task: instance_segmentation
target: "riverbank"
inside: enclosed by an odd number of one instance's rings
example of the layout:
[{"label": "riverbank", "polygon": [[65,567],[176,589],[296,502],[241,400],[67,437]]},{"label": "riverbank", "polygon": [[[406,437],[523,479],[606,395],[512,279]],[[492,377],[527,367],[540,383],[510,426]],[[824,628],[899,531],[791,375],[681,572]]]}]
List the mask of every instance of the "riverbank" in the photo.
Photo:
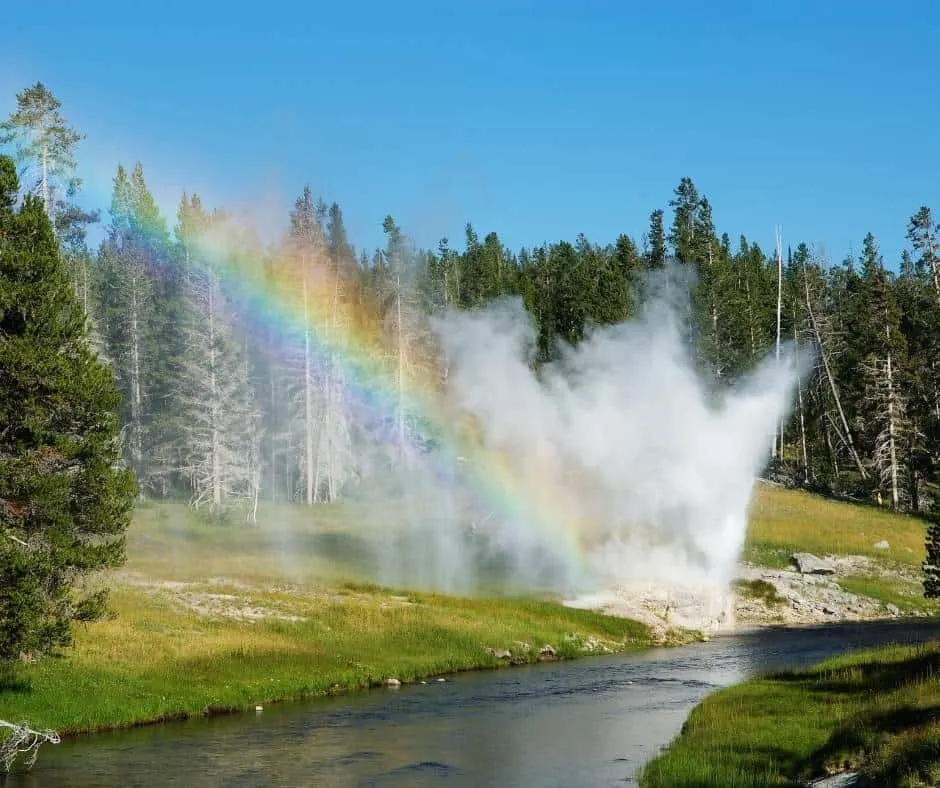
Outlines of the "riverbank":
[{"label": "riverbank", "polygon": [[[185,507],[142,505],[128,534],[127,566],[100,579],[112,587],[113,618],[75,627],[75,646],[58,657],[22,662],[0,686],[0,718],[22,721],[68,735],[170,719],[245,709],[274,702],[375,686],[393,678],[405,683],[459,671],[631,650],[695,637],[675,630],[682,620],[656,621],[659,609],[614,610],[615,616],[563,606],[550,599],[466,598],[384,589],[361,582],[375,574],[356,535],[357,509],[347,505],[318,507],[314,521],[304,509],[285,507],[270,513],[260,526],[235,523],[224,526],[197,521]],[[820,552],[844,550],[866,557],[867,589],[927,608],[915,595],[914,566],[923,558],[922,522],[761,485],[757,487],[745,557],[765,560],[760,572],[789,572],[780,568],[788,552],[804,545]],[[763,585],[739,588],[738,604],[763,605],[773,619],[782,603],[795,611],[794,603]],[[752,623],[807,623],[792,615],[780,622],[755,615]],[[890,617],[888,603],[876,599],[873,617]],[[817,577],[788,578],[810,589],[821,586]],[[834,577],[825,582],[843,583],[860,576],[857,562],[852,577]],[[889,548],[873,546],[885,538],[891,539]]]},{"label": "riverbank", "polygon": [[757,788],[805,784],[812,779],[847,772],[858,774],[859,784],[916,788],[940,784],[940,641],[920,646],[891,646],[857,652],[829,660],[806,670],[776,673],[721,690],[706,698],[692,711],[680,736],[642,771],[641,784],[645,788]]},{"label": "riverbank", "polygon": [[199,523],[183,506],[141,506],[129,531],[127,566],[92,581],[110,586],[113,615],[98,622],[74,625],[74,645],[58,656],[31,660],[28,654],[0,684],[0,718],[58,731],[64,736],[174,719],[251,709],[271,703],[349,691],[398,681],[405,683],[461,671],[638,649],[654,644],[654,633],[641,623],[568,608],[547,599],[497,597],[465,598],[387,589],[361,582],[370,569],[354,562],[359,559],[347,509],[323,507],[316,521],[289,508],[271,514],[271,527]]},{"label": "riverbank", "polygon": [[261,589],[242,585],[179,583],[155,585],[138,577],[136,586],[129,578],[113,592],[114,618],[75,628],[75,645],[61,656],[20,665],[0,687],[0,717],[58,731],[63,736],[173,719],[251,709],[261,705],[382,685],[392,679],[405,683],[464,670],[494,668],[507,664],[640,649],[652,643],[648,628],[635,622],[566,608],[550,602],[519,599],[465,599],[413,593],[399,595],[367,587]]},{"label": "riverbank", "polygon": [[[925,556],[925,521],[870,506],[840,502],[760,482],[755,487],[745,547],[732,588],[618,586],[589,598],[571,601],[576,606],[637,619],[659,631],[676,626],[697,629],[709,634],[745,630],[754,626],[792,626],[940,615],[940,601],[923,598],[921,565]],[[801,556],[801,567],[793,559]]]}]

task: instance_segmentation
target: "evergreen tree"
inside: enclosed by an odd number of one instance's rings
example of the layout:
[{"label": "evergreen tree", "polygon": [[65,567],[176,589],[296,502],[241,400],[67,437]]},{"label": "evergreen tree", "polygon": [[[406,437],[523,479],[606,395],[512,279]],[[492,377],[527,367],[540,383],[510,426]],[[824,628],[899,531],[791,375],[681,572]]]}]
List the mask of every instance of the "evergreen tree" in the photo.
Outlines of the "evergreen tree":
[{"label": "evergreen tree", "polygon": [[222,517],[233,504],[249,505],[249,512],[255,510],[259,493],[260,445],[260,414],[256,405],[247,355],[237,339],[233,305],[224,293],[216,259],[206,259],[194,249],[200,232],[208,233],[224,224],[226,217],[199,215],[200,207],[195,196],[186,213],[180,217],[182,240],[189,250],[187,277],[187,319],[183,330],[186,352],[178,398],[182,417],[178,422],[183,450],[184,469],[191,482],[191,503],[196,509],[206,505],[213,516]]},{"label": "evergreen tree", "polygon": [[900,316],[892,282],[885,268],[874,237],[869,232],[863,242],[861,283],[863,308],[872,329],[870,338],[866,338],[868,352],[860,369],[865,385],[865,397],[858,410],[861,429],[868,439],[872,464],[881,482],[876,494],[887,493],[892,508],[899,509],[908,489],[904,482],[903,447],[909,443],[910,426],[907,416],[907,398],[903,391],[905,344],[900,328]]},{"label": "evergreen tree", "polygon": [[664,210],[658,209],[652,212],[650,216],[648,234],[646,239],[647,247],[646,256],[648,269],[664,269],[666,262],[666,237],[664,227]]},{"label": "evergreen tree", "polygon": [[930,277],[937,302],[940,303],[940,224],[934,224],[931,210],[926,206],[922,206],[910,219],[907,230],[907,236],[918,256],[916,262],[920,273],[925,273]]},{"label": "evergreen tree", "polygon": [[70,642],[70,621],[94,619],[104,611],[105,594],[78,595],[74,581],[87,573],[124,562],[123,534],[128,524],[135,494],[132,473],[119,468],[116,410],[119,400],[111,373],[98,363],[88,343],[85,316],[71,289],[43,202],[29,194],[18,212],[13,211],[17,186],[14,162],[0,156],[0,435],[0,660],[11,660],[23,653],[42,652]]},{"label": "evergreen tree", "polygon": [[99,263],[103,280],[101,290],[101,326],[122,398],[125,455],[143,487],[148,488],[151,483],[154,403],[158,339],[156,322],[157,306],[153,254],[156,242],[143,231],[152,225],[152,217],[137,218],[138,205],[146,211],[153,200],[145,193],[141,173],[132,181],[120,165],[114,180],[111,209],[111,226],[99,252]]},{"label": "evergreen tree", "polygon": [[16,94],[17,108],[6,121],[0,124],[0,144],[14,144],[16,158],[22,167],[20,174],[28,192],[35,194],[40,198],[51,221],[54,233],[59,227],[56,214],[58,207],[74,195],[81,182],[75,175],[76,164],[74,157],[75,147],[82,137],[70,126],[60,111],[61,103],[41,81]]}]

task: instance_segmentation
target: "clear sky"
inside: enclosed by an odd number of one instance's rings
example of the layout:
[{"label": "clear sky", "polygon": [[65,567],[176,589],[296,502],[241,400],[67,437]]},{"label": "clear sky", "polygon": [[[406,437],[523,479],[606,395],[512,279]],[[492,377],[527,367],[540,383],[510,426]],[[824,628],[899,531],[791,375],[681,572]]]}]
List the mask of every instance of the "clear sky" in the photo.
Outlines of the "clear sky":
[{"label": "clear sky", "polygon": [[512,0],[361,2],[198,0],[158,2],[44,0],[4,3],[0,16],[0,116],[13,109],[14,92],[40,79],[58,95],[70,120],[88,135],[79,153],[90,199],[106,207],[115,165],[140,160],[160,204],[173,213],[181,190],[198,191],[210,205],[235,209],[254,203],[279,220],[306,181],[328,201],[339,201],[357,247],[380,244],[382,218],[389,212],[420,245],[434,245],[443,234],[460,246],[468,219],[481,235],[493,229],[512,247],[584,234],[602,243],[625,231],[640,240],[651,209],[665,206],[681,176],[689,175],[711,200],[718,230],[750,236],[770,249],[778,222],[787,243],[816,242],[838,261],[872,230],[892,267],[903,245],[907,218],[923,203],[940,213],[940,81],[940,4],[934,0],[849,0],[632,3],[622,0]]}]

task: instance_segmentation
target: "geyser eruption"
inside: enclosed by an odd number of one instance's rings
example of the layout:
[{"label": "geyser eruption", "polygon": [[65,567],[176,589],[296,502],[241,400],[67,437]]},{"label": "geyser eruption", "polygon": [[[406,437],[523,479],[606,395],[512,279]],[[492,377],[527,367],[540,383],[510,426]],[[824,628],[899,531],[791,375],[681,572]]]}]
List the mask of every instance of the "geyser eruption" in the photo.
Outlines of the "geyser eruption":
[{"label": "geyser eruption", "polygon": [[683,329],[688,288],[673,277],[654,282],[641,316],[624,324],[597,329],[575,348],[566,348],[560,359],[535,373],[529,363],[536,338],[535,325],[518,300],[500,302],[480,311],[448,313],[434,325],[449,362],[449,393],[479,425],[485,450],[503,457],[517,495],[530,496],[545,522],[535,523],[510,516],[493,516],[481,527],[497,550],[511,554],[518,569],[552,565],[550,583],[561,591],[586,593],[617,586],[724,592],[730,583],[745,535],[747,510],[755,477],[767,460],[775,427],[786,416],[799,372],[790,359],[770,357],[732,387],[711,387],[695,369],[689,338]]}]

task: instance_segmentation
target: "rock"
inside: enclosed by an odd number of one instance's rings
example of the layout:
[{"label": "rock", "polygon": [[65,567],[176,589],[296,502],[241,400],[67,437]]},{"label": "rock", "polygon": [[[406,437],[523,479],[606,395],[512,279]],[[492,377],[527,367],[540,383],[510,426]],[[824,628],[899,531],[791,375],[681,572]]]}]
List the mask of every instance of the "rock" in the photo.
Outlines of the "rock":
[{"label": "rock", "polygon": [[263,706],[259,705],[256,705],[255,707],[255,711],[258,712],[262,712],[263,710]]},{"label": "rock", "polygon": [[828,615],[835,615],[836,611],[827,606],[823,606],[822,610],[823,614]]},{"label": "rock", "polygon": [[441,683],[443,683],[447,680],[444,678],[438,678],[437,677],[436,682]]},{"label": "rock", "polygon": [[835,568],[831,561],[821,558],[809,553],[796,553],[791,556],[791,560],[796,566],[798,570],[801,574],[812,574],[827,575],[835,573]]},{"label": "rock", "polygon": [[892,603],[887,603],[885,606],[887,611],[893,616],[898,617],[901,613],[900,608]]},{"label": "rock", "polygon": [[550,644],[546,644],[540,649],[539,658],[540,661],[547,661],[554,660],[556,656],[556,651]]},{"label": "rock", "polygon": [[866,778],[859,774],[854,772],[844,772],[815,780],[805,783],[806,788],[865,788],[871,785],[870,781]]},{"label": "rock", "polygon": [[886,540],[882,540],[873,544],[873,548],[881,550],[885,550],[890,548],[890,543]]},{"label": "rock", "polygon": [[494,650],[493,656],[498,659],[511,659],[512,655],[510,651],[506,650]]},{"label": "rock", "polygon": [[384,685],[389,688],[398,688],[401,686],[401,682],[398,678],[391,677],[384,680]]}]

